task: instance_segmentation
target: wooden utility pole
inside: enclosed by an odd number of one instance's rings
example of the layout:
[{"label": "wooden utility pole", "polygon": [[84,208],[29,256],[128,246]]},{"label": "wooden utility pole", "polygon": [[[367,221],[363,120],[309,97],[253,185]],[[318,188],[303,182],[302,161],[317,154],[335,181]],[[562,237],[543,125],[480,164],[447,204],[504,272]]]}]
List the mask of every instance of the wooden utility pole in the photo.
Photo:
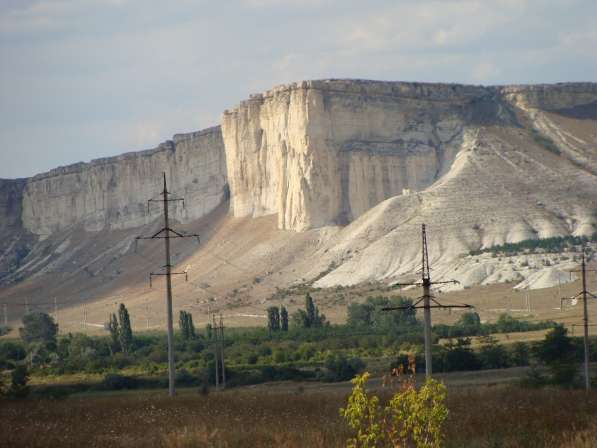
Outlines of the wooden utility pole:
[{"label": "wooden utility pole", "polygon": [[583,316],[584,338],[584,364],[583,368],[584,374],[585,390],[590,391],[589,354],[589,331],[588,300],[588,296],[595,298],[597,297],[587,290],[587,286],[586,273],[591,271],[595,272],[596,270],[587,269],[586,265],[585,252],[584,247],[582,248],[581,269],[579,270],[574,270],[569,272],[580,272],[582,281],[582,290],[575,296],[568,298],[561,298],[561,304],[563,300],[572,300],[582,296],[583,306]]},{"label": "wooden utility pole", "polygon": [[213,327],[212,332],[214,339],[214,349],[215,371],[215,388],[217,392],[219,388],[219,352],[218,348],[219,333],[218,328],[215,317],[215,314],[212,315]]},{"label": "wooden utility pole", "polygon": [[56,297],[54,297],[54,317],[56,324],[59,324],[58,317],[58,306]]},{"label": "wooden utility pole", "polygon": [[[423,296],[419,297],[417,301],[411,305],[407,306],[393,307],[385,307],[381,310],[388,311],[395,310],[424,309],[424,333],[426,377],[431,377],[432,373],[432,335],[431,308],[449,309],[456,308],[472,308],[472,306],[467,304],[457,305],[441,305],[431,294],[431,285],[442,284],[459,283],[455,280],[435,282],[431,282],[430,272],[426,231],[426,226],[422,223],[422,278],[421,282],[413,283],[397,283],[392,286],[399,287],[410,285],[423,286]],[[424,305],[419,305],[422,301]]]},{"label": "wooden utility pole", "polygon": [[224,358],[225,360],[224,351],[224,331],[223,318],[221,314],[220,315],[220,321],[219,325],[220,335],[220,354],[221,360],[222,382],[222,389],[226,389],[226,380],[225,363]]},{"label": "wooden utility pole", "polygon": [[190,237],[195,238],[199,241],[199,235],[193,234],[182,234],[173,230],[170,226],[169,217],[169,202],[183,201],[182,202],[184,208],[184,199],[180,198],[169,198],[170,192],[168,192],[165,171],[163,174],[163,185],[162,198],[158,200],[149,199],[148,204],[148,212],[150,202],[163,202],[164,227],[154,235],[147,237],[137,237],[136,240],[145,239],[164,239],[165,243],[165,273],[149,273],[150,287],[152,287],[152,276],[166,276],[166,297],[167,319],[168,343],[168,367],[169,389],[169,396],[175,396],[175,377],[174,344],[173,321],[172,275],[184,275],[188,281],[188,276],[186,272],[181,273],[172,271],[170,247],[170,238],[186,238]]}]

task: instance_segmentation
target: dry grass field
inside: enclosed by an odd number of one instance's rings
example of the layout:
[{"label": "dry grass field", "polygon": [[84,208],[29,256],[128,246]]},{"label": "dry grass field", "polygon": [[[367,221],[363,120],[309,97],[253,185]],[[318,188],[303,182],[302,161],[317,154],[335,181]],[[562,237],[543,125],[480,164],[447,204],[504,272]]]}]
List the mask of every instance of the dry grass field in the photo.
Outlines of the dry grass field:
[{"label": "dry grass field", "polygon": [[[0,402],[0,447],[163,447],[167,448],[198,447],[342,447],[349,434],[337,411],[345,402],[347,390],[302,390],[295,386],[291,388],[233,390],[205,395],[187,391],[170,400],[165,394],[151,392],[72,397],[61,401],[43,401],[29,400]],[[582,391],[526,390],[511,386],[450,388],[448,398],[449,417],[445,447],[597,447],[597,391],[587,395]]]}]

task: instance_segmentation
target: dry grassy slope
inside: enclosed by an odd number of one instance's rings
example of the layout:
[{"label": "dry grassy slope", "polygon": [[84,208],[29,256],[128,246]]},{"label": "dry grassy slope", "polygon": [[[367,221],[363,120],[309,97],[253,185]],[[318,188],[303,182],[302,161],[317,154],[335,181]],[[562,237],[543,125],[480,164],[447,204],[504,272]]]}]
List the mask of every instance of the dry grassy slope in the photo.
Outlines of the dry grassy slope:
[{"label": "dry grassy slope", "polygon": [[428,228],[430,257],[439,278],[458,278],[466,286],[480,283],[492,272],[483,272],[483,265],[463,267],[456,271],[456,258],[472,249],[526,239],[589,233],[595,218],[593,214],[597,206],[597,183],[595,176],[579,168],[565,158],[552,153],[536,143],[527,130],[516,128],[482,128],[470,133],[449,172],[430,188],[420,193],[390,198],[374,208],[339,232],[332,242],[322,249],[315,271],[331,263],[340,266],[316,283],[321,287],[339,284],[354,284],[374,278],[378,280],[397,279],[412,272],[420,262],[420,227],[425,222]]}]

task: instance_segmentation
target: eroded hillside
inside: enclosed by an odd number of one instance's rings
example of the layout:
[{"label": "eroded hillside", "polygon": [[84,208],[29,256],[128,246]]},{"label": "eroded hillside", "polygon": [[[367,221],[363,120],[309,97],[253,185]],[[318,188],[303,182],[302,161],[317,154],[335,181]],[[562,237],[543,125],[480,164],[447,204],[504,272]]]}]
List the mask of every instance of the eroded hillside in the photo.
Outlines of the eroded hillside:
[{"label": "eroded hillside", "polygon": [[508,242],[567,235],[592,235],[597,221],[597,83],[494,87],[324,79],[283,86],[253,97],[224,114],[222,127],[178,136],[154,149],[62,168],[29,179],[0,181],[0,279],[4,285],[0,292],[1,301],[14,304],[10,318],[18,318],[20,303],[48,303],[57,295],[65,304],[64,321],[78,322],[79,304],[85,301],[98,328],[115,301],[123,299],[148,315],[146,326],[162,312],[160,288],[147,288],[147,273],[162,266],[161,246],[135,248],[134,237],[159,228],[159,207],[147,209],[146,200],[159,194],[161,172],[166,172],[173,193],[185,197],[185,205],[172,210],[174,218],[185,230],[202,233],[202,245],[184,244],[175,250],[176,269],[189,271],[189,283],[177,281],[178,308],[234,305],[259,319],[265,306],[263,301],[279,288],[311,282],[320,287],[392,281],[413,275],[420,258],[420,224],[427,223],[435,278],[458,278],[464,286],[505,282],[533,287],[532,275],[560,280],[571,262],[557,258],[534,270],[509,268],[485,257],[469,257],[468,252]]}]

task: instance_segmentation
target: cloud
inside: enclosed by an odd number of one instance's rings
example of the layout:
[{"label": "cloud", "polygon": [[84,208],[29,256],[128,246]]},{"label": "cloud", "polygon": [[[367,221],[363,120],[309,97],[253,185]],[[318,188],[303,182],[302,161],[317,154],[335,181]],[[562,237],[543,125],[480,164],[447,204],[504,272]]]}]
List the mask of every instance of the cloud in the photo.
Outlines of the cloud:
[{"label": "cloud", "polygon": [[[594,29],[597,3],[589,0],[494,0],[368,0],[232,0],[224,2],[201,0],[36,0],[3,0],[0,4],[0,120],[0,177],[25,176],[70,161],[85,160],[155,145],[177,133],[217,124],[222,111],[250,95],[278,84],[305,79],[335,77],[504,84],[597,79],[597,33]],[[20,159],[13,155],[17,147]]]}]

